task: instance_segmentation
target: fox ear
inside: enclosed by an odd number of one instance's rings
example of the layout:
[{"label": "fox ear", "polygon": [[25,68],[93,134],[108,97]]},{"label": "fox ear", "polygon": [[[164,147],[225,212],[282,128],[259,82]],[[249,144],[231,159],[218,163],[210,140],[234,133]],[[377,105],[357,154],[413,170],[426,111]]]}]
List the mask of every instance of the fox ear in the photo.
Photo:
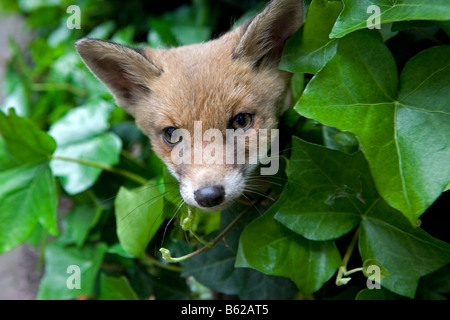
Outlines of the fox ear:
[{"label": "fox ear", "polygon": [[134,115],[136,106],[149,96],[151,82],[163,72],[148,59],[146,52],[142,49],[134,49],[129,47],[106,41],[86,38],[76,42],[76,47],[79,54],[84,62],[94,75],[103,82],[113,95],[116,100],[117,104],[131,114]]},{"label": "fox ear", "polygon": [[278,65],[286,42],[300,27],[303,23],[303,0],[272,0],[267,5],[256,17],[240,27],[242,34],[240,39],[232,54],[232,59],[245,59],[256,67],[262,63],[271,65],[275,64]]}]

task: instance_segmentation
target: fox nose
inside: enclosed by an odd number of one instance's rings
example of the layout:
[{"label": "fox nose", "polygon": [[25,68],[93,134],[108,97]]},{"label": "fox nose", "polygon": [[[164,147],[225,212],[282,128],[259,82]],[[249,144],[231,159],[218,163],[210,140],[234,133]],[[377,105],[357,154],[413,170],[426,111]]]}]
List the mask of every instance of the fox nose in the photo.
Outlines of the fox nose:
[{"label": "fox nose", "polygon": [[207,187],[199,189],[194,192],[194,197],[196,201],[200,206],[207,207],[213,207],[220,204],[224,201],[225,197],[225,191],[223,187],[221,186],[213,186],[211,187]]}]

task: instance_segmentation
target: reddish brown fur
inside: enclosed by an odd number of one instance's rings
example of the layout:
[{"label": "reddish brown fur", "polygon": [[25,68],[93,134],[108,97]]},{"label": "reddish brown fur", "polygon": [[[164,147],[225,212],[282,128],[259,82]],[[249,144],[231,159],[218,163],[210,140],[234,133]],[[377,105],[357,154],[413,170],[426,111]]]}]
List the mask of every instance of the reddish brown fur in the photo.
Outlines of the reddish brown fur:
[{"label": "reddish brown fur", "polygon": [[213,41],[170,49],[152,49],[138,50],[108,42],[90,39],[83,39],[77,42],[77,48],[82,58],[94,74],[110,89],[119,105],[135,117],[137,124],[150,138],[154,150],[179,180],[182,195],[189,204],[197,205],[193,199],[192,193],[199,188],[220,184],[226,185],[227,198],[225,202],[226,206],[243,192],[245,185],[245,178],[251,170],[250,166],[231,164],[214,165],[200,164],[187,164],[175,165],[170,157],[173,147],[164,142],[162,129],[170,127],[187,129],[193,135],[194,121],[201,121],[203,131],[214,128],[223,132],[225,142],[225,130],[230,128],[230,121],[241,112],[253,114],[252,134],[256,134],[259,129],[275,129],[284,102],[290,77],[288,73],[278,70],[278,65],[286,40],[301,26],[303,13],[302,0],[272,0],[264,10],[251,21]]},{"label": "reddish brown fur", "polygon": [[286,84],[290,78],[290,74],[273,70],[253,70],[252,66],[241,60],[232,60],[231,54],[239,38],[240,30],[236,30],[214,41],[166,50],[151,52],[153,61],[164,70],[158,81],[153,84],[151,94],[140,108],[141,112],[136,117],[137,124],[153,141],[154,150],[166,163],[170,163],[170,147],[163,143],[160,132],[164,127],[171,126],[179,128],[184,128],[192,132],[194,121],[202,121],[203,130],[214,128],[224,131],[229,127],[229,119],[241,112],[250,112],[255,114],[254,129],[263,128],[271,129],[276,126],[281,104],[284,100],[286,89]]}]

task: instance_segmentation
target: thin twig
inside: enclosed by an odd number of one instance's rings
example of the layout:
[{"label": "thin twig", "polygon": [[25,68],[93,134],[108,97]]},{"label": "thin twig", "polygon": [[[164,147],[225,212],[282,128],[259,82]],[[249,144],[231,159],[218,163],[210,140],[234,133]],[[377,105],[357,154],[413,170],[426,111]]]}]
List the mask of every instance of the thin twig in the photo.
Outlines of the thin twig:
[{"label": "thin twig", "polygon": [[189,254],[179,257],[171,257],[168,249],[162,248],[160,250],[164,258],[167,262],[174,263],[180,262],[189,259],[198,255],[212,248],[228,234],[234,227],[244,216],[252,207],[249,206],[241,213],[215,238],[208,244],[211,246],[206,246],[206,245],[199,249]]},{"label": "thin twig", "polygon": [[83,165],[94,167],[113,173],[120,175],[136,182],[139,184],[144,185],[148,183],[148,180],[136,174],[126,170],[116,168],[111,166],[96,162],[88,160],[82,159],[78,159],[61,156],[57,156],[53,155],[50,159],[72,162],[77,163]]}]

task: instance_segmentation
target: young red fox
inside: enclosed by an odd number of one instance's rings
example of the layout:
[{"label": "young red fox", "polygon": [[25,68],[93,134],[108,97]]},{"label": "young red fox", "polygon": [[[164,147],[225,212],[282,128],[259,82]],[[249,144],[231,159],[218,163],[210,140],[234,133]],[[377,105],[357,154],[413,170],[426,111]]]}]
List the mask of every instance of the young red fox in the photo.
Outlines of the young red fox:
[{"label": "young red fox", "polygon": [[[251,141],[264,129],[269,131],[275,128],[285,103],[290,74],[277,69],[283,49],[288,38],[298,30],[303,21],[303,0],[272,0],[256,17],[234,30],[230,31],[217,39],[204,43],[166,49],[135,49],[105,41],[93,39],[82,39],[75,43],[80,56],[89,68],[110,90],[118,104],[135,118],[137,124],[150,139],[153,149],[180,183],[180,193],[186,203],[210,211],[223,210],[243,193],[249,176],[254,172],[256,165],[249,160],[243,161],[176,161],[176,155],[182,154],[190,160],[192,154],[188,151],[193,150],[193,158],[198,158],[199,153],[216,155],[215,160],[222,160],[236,151],[235,147],[219,152],[226,147],[222,138],[227,137],[227,129],[239,130]],[[213,129],[215,138],[199,141],[191,138],[199,130],[201,135]],[[220,141],[221,148],[211,148],[212,141]],[[244,144],[246,152],[250,148],[248,142]]]}]

